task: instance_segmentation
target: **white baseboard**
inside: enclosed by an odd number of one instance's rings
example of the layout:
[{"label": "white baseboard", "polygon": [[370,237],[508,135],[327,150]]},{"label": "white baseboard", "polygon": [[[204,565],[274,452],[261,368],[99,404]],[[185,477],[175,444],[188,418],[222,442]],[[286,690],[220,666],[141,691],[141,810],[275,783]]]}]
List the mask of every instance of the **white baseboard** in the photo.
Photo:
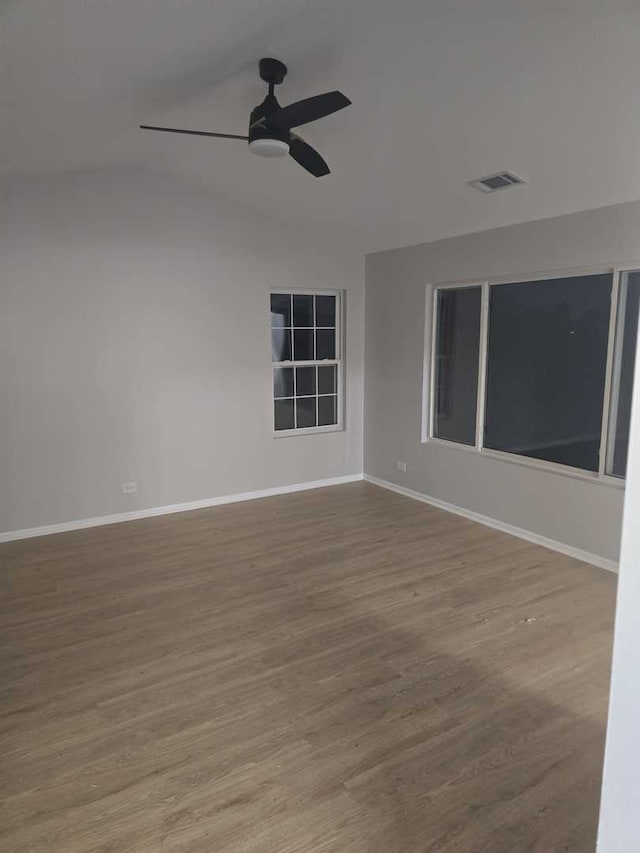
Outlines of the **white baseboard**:
[{"label": "white baseboard", "polygon": [[0,533],[0,543],[106,525],[182,512],[302,491],[343,484],[363,480],[362,473],[300,483],[188,502],[83,519],[55,524]]},{"label": "white baseboard", "polygon": [[574,547],[533,532],[475,512],[376,477],[365,474],[364,479],[373,484],[455,514],[503,532],[542,546],[596,566],[614,572],[618,572],[618,562]]},{"label": "white baseboard", "polygon": [[188,502],[82,519],[55,524],[0,533],[0,543],[106,525],[245,501],[365,480],[381,487],[436,507],[525,540],[610,571],[617,572],[618,568],[617,562],[498,520],[367,474],[355,474],[300,483]]}]

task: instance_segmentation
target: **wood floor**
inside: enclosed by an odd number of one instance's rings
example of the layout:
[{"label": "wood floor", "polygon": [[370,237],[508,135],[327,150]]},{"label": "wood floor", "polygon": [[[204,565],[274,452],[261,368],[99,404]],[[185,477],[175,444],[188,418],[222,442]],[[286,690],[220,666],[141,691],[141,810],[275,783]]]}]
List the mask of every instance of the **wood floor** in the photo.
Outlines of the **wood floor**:
[{"label": "wood floor", "polygon": [[605,725],[615,586],[613,575],[365,483],[349,485],[1,545],[3,596],[0,849],[5,853],[166,853],[505,853],[594,850]]}]

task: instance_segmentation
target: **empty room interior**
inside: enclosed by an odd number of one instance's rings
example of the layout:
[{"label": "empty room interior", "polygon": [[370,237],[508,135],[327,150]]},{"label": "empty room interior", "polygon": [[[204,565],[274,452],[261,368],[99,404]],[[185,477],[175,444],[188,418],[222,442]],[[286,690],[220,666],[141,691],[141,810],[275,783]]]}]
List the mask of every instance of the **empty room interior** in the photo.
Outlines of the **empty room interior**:
[{"label": "empty room interior", "polygon": [[115,0],[8,0],[0,10],[0,488],[1,677],[0,850],[6,853],[559,853],[640,853],[640,370],[636,370],[640,297],[640,3],[636,0]]}]

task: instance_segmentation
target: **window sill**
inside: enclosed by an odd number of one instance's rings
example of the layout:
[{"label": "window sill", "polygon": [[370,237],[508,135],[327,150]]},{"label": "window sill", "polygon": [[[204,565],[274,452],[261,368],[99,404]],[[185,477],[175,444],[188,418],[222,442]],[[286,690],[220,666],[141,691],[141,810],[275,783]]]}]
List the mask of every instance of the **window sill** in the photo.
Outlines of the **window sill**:
[{"label": "window sill", "polygon": [[473,446],[436,438],[422,439],[422,444],[432,445],[453,450],[461,451],[523,467],[531,468],[540,471],[545,471],[549,473],[619,490],[625,490],[625,480],[613,476],[587,472],[556,463],[548,462],[505,452],[485,448],[479,449]]},{"label": "window sill", "polygon": [[343,432],[344,428],[340,425],[328,425],[330,426],[315,427],[296,429],[273,431],[273,438],[279,439],[288,437],[312,435],[319,435],[338,432]]}]

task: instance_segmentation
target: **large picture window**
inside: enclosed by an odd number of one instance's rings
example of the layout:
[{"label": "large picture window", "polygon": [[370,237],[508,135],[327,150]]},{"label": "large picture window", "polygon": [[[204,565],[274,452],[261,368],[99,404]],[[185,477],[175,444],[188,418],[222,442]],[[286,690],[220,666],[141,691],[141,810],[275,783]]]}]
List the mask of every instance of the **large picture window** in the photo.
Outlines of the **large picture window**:
[{"label": "large picture window", "polygon": [[342,300],[340,292],[272,292],[271,297],[271,327],[274,421],[274,431],[317,432],[340,428],[342,420],[342,382],[341,325]]},{"label": "large picture window", "polygon": [[484,436],[485,447],[593,471],[598,470],[607,356],[607,348],[612,275],[592,276],[498,285],[490,288]]},{"label": "large picture window", "polygon": [[485,282],[477,285],[440,287],[435,289],[432,355],[429,437],[473,447],[485,452],[513,455],[585,472],[598,477],[625,477],[640,293],[640,271],[626,271],[509,282]]}]

